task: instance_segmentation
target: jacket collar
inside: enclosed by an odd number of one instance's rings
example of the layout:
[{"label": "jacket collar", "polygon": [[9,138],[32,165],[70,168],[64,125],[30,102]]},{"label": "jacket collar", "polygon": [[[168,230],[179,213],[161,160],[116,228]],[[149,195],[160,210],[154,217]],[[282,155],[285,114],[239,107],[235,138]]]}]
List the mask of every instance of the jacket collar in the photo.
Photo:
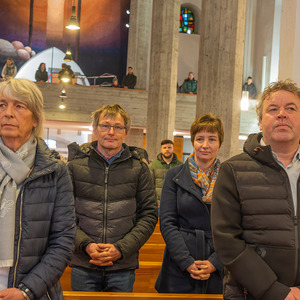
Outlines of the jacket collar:
[{"label": "jacket collar", "polygon": [[188,158],[182,166],[181,165],[181,170],[174,176],[173,181],[182,188],[190,192],[202,202],[202,195],[201,188],[196,186],[191,177],[189,167],[188,160]]},{"label": "jacket collar", "polygon": [[247,140],[246,141],[243,148],[244,152],[251,156],[254,159],[259,162],[263,164],[265,164],[275,169],[276,169],[280,170],[281,168],[277,162],[276,161],[272,153],[271,147],[269,145],[263,146],[260,143],[261,140],[263,136],[261,132],[260,133],[254,134],[249,135]]}]

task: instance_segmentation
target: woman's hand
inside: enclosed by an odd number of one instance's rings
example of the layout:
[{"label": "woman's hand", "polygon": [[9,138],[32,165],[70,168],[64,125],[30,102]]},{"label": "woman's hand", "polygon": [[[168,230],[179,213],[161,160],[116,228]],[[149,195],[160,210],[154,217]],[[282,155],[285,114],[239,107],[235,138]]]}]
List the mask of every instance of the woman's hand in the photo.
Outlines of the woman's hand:
[{"label": "woman's hand", "polygon": [[208,261],[207,260],[203,261],[197,260],[199,261],[196,261],[187,268],[187,270],[192,278],[198,280],[205,280],[209,279],[211,273],[215,271],[215,269],[213,265]]}]

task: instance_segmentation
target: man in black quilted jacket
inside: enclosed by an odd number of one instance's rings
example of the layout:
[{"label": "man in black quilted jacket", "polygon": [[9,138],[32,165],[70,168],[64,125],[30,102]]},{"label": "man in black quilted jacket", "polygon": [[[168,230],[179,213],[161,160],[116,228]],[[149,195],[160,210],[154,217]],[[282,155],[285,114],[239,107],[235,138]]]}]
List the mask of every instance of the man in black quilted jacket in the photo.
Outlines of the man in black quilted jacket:
[{"label": "man in black quilted jacket", "polygon": [[221,165],[220,171],[215,185],[212,204],[212,229],[216,252],[219,258],[226,268],[226,273],[224,283],[224,299],[262,299],[267,300],[300,299],[300,266],[299,262],[300,236],[299,208],[300,192],[300,150],[299,146],[300,134],[300,89],[290,80],[274,82],[266,87],[259,99],[257,111],[261,133],[250,135],[244,146],[244,153],[233,157]]},{"label": "man in black quilted jacket", "polygon": [[138,251],[151,235],[157,222],[157,209],[155,189],[147,163],[141,149],[127,146],[124,142],[130,127],[130,117],[119,105],[107,105],[92,113],[93,134],[98,138],[87,147],[81,147],[75,143],[69,145],[69,169],[74,186],[75,206],[77,221],[77,230],[74,254],[71,263],[71,284],[73,290],[92,291],[132,292],[135,279],[135,270],[138,266]]}]

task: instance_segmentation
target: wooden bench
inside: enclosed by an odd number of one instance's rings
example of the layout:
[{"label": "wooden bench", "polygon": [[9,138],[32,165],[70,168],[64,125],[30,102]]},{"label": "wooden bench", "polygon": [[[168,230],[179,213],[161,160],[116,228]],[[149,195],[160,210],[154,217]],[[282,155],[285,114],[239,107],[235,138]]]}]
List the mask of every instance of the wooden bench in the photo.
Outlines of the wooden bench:
[{"label": "wooden bench", "polygon": [[194,294],[170,294],[148,293],[123,293],[101,292],[73,292],[65,291],[63,294],[65,300],[91,300],[93,299],[108,300],[112,299],[117,300],[156,300],[161,299],[166,300],[185,299],[191,299],[214,300],[222,300],[224,296],[220,295]]}]

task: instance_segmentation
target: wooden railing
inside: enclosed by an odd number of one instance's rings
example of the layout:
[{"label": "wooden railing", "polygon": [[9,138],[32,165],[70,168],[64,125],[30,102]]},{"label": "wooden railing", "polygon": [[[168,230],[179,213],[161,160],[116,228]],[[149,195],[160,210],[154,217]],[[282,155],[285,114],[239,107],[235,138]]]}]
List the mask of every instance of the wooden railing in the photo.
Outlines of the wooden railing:
[{"label": "wooden railing", "polygon": [[165,300],[186,299],[184,300],[191,299],[214,300],[222,300],[224,296],[220,295],[216,295],[210,294],[212,295],[202,294],[170,294],[148,293],[123,293],[101,292],[74,292],[64,291],[64,300],[91,300],[95,299],[104,300],[112,300],[110,299],[119,300],[156,300],[161,299]]}]

